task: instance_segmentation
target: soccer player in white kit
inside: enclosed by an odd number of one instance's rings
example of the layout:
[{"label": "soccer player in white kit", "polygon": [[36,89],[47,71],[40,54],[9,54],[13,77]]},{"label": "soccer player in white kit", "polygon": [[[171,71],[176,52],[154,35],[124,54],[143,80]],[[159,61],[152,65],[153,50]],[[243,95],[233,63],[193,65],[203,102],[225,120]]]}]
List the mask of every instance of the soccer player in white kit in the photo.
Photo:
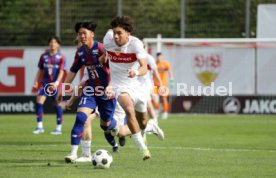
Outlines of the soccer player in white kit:
[{"label": "soccer player in white kit", "polygon": [[[159,83],[159,86],[162,86],[162,82],[159,74],[155,60],[151,54],[147,53],[146,54],[147,67],[148,71],[145,76],[140,76],[139,79],[140,82],[143,87],[145,92],[144,93],[147,97],[147,112],[148,110],[150,120],[148,120],[146,128],[142,132],[143,137],[144,135],[144,139],[146,142],[146,134],[144,133],[155,134],[160,140],[164,140],[164,133],[163,131],[158,125],[157,117],[151,101],[153,92],[153,77],[155,77]],[[111,40],[113,40],[113,30],[109,29],[104,37],[103,41],[105,45],[106,44]],[[123,118],[125,118],[124,110],[121,108],[119,104],[118,104],[115,111],[115,114],[119,115]],[[129,134],[128,130],[130,129],[126,128],[121,128],[119,132],[119,135],[124,136],[122,135],[126,136]]]},{"label": "soccer player in white kit", "polygon": [[[155,60],[148,52],[146,55],[147,64],[147,68],[148,70],[147,74],[141,77],[139,77],[140,82],[145,86],[142,87],[146,89],[144,90],[147,90],[147,110],[149,114],[150,119],[148,122],[146,127],[144,131],[147,133],[153,133],[157,135],[160,140],[164,140],[164,134],[162,130],[162,129],[159,128],[158,123],[157,116],[152,105],[151,98],[152,100],[153,88],[153,78],[154,76],[157,80],[159,84],[159,86],[162,86],[162,84],[160,76],[158,72],[156,62],[155,64]],[[147,135],[144,135],[144,140],[146,140],[145,136]]]},{"label": "soccer player in white kit", "polygon": [[147,107],[147,96],[144,95],[143,87],[138,79],[138,76],[144,76],[147,72],[146,52],[141,41],[137,38],[130,35],[133,30],[133,26],[130,18],[126,16],[120,16],[122,17],[117,17],[112,20],[111,25],[114,34],[114,38],[106,43],[104,42],[104,47],[106,50],[106,55],[107,55],[104,59],[109,62],[112,89],[106,90],[107,95],[112,95],[114,90],[117,101],[119,102],[126,114],[127,120],[127,124],[131,132],[133,137],[139,148],[143,153],[143,160],[151,159],[151,155],[144,141],[141,133],[141,129],[144,130],[146,126],[147,120],[147,113],[146,115]]}]

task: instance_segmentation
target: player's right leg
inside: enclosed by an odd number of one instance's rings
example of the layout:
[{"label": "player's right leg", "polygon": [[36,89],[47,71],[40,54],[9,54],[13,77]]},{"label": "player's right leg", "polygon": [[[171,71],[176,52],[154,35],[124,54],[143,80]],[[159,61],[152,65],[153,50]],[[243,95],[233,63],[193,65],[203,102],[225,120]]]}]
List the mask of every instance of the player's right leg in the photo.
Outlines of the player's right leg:
[{"label": "player's right leg", "polygon": [[56,128],[50,133],[53,135],[61,135],[62,133],[62,127],[63,115],[63,111],[61,105],[61,103],[59,102],[55,102],[56,118]]},{"label": "player's right leg", "polygon": [[136,118],[135,113],[134,104],[132,99],[128,93],[124,92],[123,93],[122,92],[118,98],[118,101],[124,110],[126,114],[127,122],[127,124],[132,134],[132,136],[139,148],[143,153],[143,160],[146,160],[150,158],[150,153],[145,143],[144,142],[138,122]]},{"label": "player's right leg", "polygon": [[107,141],[112,147],[112,151],[114,152],[118,152],[119,150],[119,148],[117,143],[115,140],[114,135],[111,134],[111,130],[117,130],[119,129],[117,123],[117,121],[113,118],[116,106],[116,100],[114,99],[105,100],[98,98],[95,100],[97,101],[98,109],[100,117],[100,125],[104,132],[104,135]]},{"label": "player's right leg", "polygon": [[96,115],[97,114],[93,113],[89,115],[84,127],[84,130],[82,140],[81,138],[82,153],[80,157],[76,159],[76,162],[91,162],[91,148],[92,136],[92,132],[91,128],[92,120],[94,120],[96,117]]},{"label": "player's right leg", "polygon": [[71,151],[69,155],[65,157],[65,161],[68,163],[73,163],[76,161],[77,157],[77,153],[80,141],[82,137],[84,129],[84,126],[88,116],[91,114],[96,107],[96,102],[94,97],[93,96],[89,96],[87,97],[83,95],[81,98],[77,111],[76,119],[73,127],[71,131]]},{"label": "player's right leg", "polygon": [[39,93],[36,100],[36,109],[35,107],[36,114],[37,126],[33,132],[33,134],[39,134],[44,133],[43,122],[43,113],[44,115],[43,109],[43,105],[46,99],[46,96],[44,94],[44,89],[40,89],[39,92]]}]

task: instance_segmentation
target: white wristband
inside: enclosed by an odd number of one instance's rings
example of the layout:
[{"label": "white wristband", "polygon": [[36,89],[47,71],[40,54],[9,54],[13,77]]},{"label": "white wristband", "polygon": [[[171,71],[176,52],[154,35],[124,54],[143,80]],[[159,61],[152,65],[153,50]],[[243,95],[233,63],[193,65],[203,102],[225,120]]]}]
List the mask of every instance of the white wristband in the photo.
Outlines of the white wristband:
[{"label": "white wristband", "polygon": [[134,70],[136,76],[138,76],[140,74],[138,70]]},{"label": "white wristband", "polygon": [[55,85],[58,86],[59,85],[59,81],[55,81]]}]

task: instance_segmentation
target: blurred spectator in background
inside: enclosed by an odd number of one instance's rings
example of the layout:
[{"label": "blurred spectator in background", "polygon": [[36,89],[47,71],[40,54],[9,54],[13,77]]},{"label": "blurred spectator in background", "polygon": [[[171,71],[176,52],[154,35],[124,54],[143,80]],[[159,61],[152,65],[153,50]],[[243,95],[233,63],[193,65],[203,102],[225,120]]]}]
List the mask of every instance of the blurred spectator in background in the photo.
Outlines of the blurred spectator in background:
[{"label": "blurred spectator in background", "polygon": [[43,113],[44,115],[43,108],[44,103],[46,100],[47,96],[51,96],[55,103],[56,114],[57,118],[57,124],[56,128],[50,134],[57,135],[62,134],[61,130],[62,128],[63,112],[60,101],[58,100],[57,95],[61,88],[62,79],[64,74],[64,69],[66,60],[63,54],[61,54],[59,50],[60,48],[61,42],[59,38],[55,36],[53,36],[48,39],[49,48],[41,56],[39,60],[38,67],[39,68],[33,85],[33,88],[38,90],[38,93],[36,102],[36,106],[37,126],[33,133],[34,134],[39,134],[44,133],[43,122]]},{"label": "blurred spectator in background", "polygon": [[[173,81],[173,76],[170,65],[168,62],[169,61],[164,60],[163,57],[162,53],[157,53],[157,58],[156,62],[159,74],[162,82],[162,86],[167,87],[168,87],[168,82],[167,75],[169,74],[170,87],[173,86],[174,80]],[[163,109],[161,117],[163,119],[167,119],[168,115],[169,107],[168,96],[168,92],[164,92],[167,94],[162,93],[164,94],[160,95],[161,100],[160,103],[162,103],[163,107]],[[158,81],[155,77],[154,84],[156,86],[155,88],[155,94],[156,94],[153,100],[153,102],[154,108],[158,111],[155,113],[159,113],[159,98],[158,91],[160,91],[159,88],[160,86]]]}]

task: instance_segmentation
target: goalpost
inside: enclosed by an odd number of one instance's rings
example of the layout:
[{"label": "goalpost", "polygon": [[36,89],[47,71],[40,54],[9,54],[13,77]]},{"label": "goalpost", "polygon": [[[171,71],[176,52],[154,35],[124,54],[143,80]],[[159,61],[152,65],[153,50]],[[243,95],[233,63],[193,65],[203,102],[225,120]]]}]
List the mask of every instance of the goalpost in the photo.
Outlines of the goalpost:
[{"label": "goalpost", "polygon": [[[229,90],[224,91],[223,96],[227,96],[231,95],[236,96],[264,96],[262,95],[276,96],[276,82],[273,80],[276,75],[276,38],[191,38],[162,38],[160,34],[155,38],[145,38],[143,41],[149,53],[151,53],[155,58],[157,52],[161,52],[166,60],[170,63],[175,79],[175,86],[170,89],[170,97],[189,96],[220,96],[221,93],[216,92],[220,87],[224,87]],[[215,92],[211,93],[212,92],[207,93],[202,90],[207,87],[213,87]],[[179,91],[183,85],[186,87],[186,92]],[[230,93],[230,83],[232,88]]]}]

